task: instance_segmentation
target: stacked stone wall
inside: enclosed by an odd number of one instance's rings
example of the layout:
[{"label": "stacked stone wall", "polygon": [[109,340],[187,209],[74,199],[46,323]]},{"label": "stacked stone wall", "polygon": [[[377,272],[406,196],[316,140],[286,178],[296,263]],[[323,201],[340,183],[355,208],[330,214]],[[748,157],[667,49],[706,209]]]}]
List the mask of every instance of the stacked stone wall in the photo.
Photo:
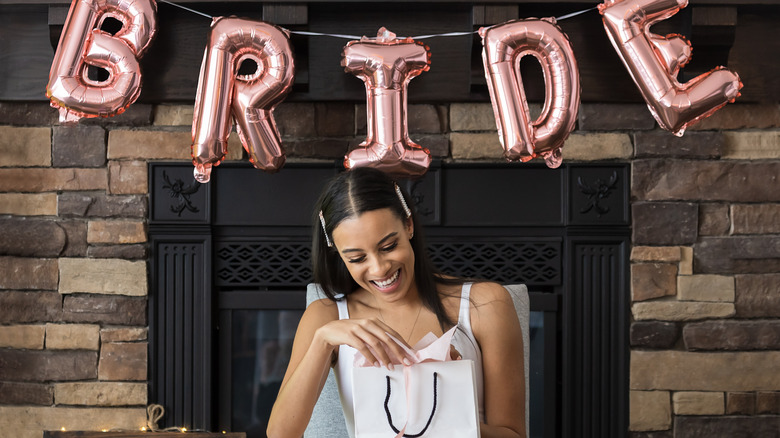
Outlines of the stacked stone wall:
[{"label": "stacked stone wall", "polygon": [[635,157],[632,166],[632,211],[633,247],[631,255],[632,310],[634,321],[631,326],[630,422],[634,437],[703,437],[778,436],[780,429],[780,304],[780,231],[777,213],[780,202],[780,139],[778,106],[774,105],[731,105],[702,122],[679,139],[657,130],[633,133]]},{"label": "stacked stone wall", "polygon": [[147,249],[146,240],[147,197],[146,168],[144,161],[110,157],[107,145],[112,131],[150,125],[151,106],[135,105],[124,115],[113,120],[92,121],[71,127],[57,125],[55,112],[45,104],[0,103],[0,266],[0,429],[5,437],[40,438],[42,430],[83,430],[138,429],[146,424],[147,384]]},{"label": "stacked stone wall", "polygon": [[[770,436],[780,429],[780,112],[778,105],[731,104],[679,138],[659,129],[644,105],[585,104],[581,108],[577,127],[564,146],[564,161],[632,162],[631,343],[630,435],[634,437]],[[192,105],[135,105],[116,118],[85,121],[76,126],[59,126],[55,112],[44,103],[0,103],[0,430],[12,437],[38,438],[45,429],[94,430],[139,428],[145,424],[147,398],[148,192],[148,162],[154,160],[190,160]],[[408,108],[410,136],[440,159],[459,161],[501,161],[501,148],[490,103],[414,104]],[[365,105],[346,103],[287,103],[277,108],[276,117],[289,161],[336,160],[364,139],[366,131]],[[228,146],[228,160],[246,160],[238,139],[233,133]]]}]

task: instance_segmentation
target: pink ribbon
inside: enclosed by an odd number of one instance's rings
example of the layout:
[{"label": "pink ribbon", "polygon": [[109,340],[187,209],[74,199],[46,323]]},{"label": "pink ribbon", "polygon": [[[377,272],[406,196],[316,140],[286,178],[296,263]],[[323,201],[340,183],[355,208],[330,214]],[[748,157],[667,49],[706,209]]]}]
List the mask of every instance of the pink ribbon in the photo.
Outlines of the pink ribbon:
[{"label": "pink ribbon", "polygon": [[[388,336],[405,351],[412,364],[430,361],[450,361],[450,349],[451,341],[457,327],[453,327],[438,338],[431,331],[426,335],[413,347],[409,348],[403,343],[388,333]],[[366,359],[360,352],[356,352],[354,359],[353,367],[368,367],[375,365]],[[395,365],[404,365],[400,360],[396,359],[386,346],[384,346],[387,356],[391,358],[391,363]],[[369,350],[377,357],[376,352],[369,346]]]}]

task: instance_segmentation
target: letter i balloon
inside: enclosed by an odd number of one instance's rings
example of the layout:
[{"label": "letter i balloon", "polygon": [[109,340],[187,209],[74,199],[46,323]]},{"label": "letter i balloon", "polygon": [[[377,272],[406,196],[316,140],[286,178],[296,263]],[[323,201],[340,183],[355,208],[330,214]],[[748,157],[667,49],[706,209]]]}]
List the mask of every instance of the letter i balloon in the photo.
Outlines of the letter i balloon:
[{"label": "letter i balloon", "polygon": [[364,37],[358,41],[350,41],[343,49],[342,65],[346,72],[354,74],[364,81],[366,89],[367,127],[367,139],[345,157],[344,167],[348,169],[364,166],[374,167],[397,176],[420,176],[426,172],[431,162],[430,152],[414,142],[409,138],[407,120],[407,87],[410,80],[430,68],[430,52],[427,46],[410,38],[396,38],[395,34],[381,27],[376,39]]},{"label": "letter i balloon", "polygon": [[[156,3],[152,0],[73,0],[67,17],[50,72],[46,93],[53,107],[60,109],[60,123],[74,123],[83,117],[109,117],[121,113],[137,99],[141,90],[141,74],[138,58],[145,52],[156,31]],[[109,17],[121,23],[121,29],[113,35],[101,29]],[[90,66],[108,71],[108,77],[103,81],[89,77],[88,72]]]}]

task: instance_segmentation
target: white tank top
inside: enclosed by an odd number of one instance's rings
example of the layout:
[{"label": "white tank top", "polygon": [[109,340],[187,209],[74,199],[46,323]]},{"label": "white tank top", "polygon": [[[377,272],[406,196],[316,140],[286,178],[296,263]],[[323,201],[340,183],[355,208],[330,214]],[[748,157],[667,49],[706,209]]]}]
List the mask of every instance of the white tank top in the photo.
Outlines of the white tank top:
[{"label": "white tank top", "polygon": [[[473,334],[470,318],[470,290],[473,283],[465,283],[462,288],[461,298],[457,328],[453,336],[451,344],[459,351],[463,360],[470,360],[474,361],[480,421],[484,422],[484,408],[482,358],[481,351]],[[357,350],[347,345],[341,345],[339,349],[338,358],[334,368],[334,372],[339,389],[339,393],[349,436],[354,438],[354,418],[352,388],[352,371],[355,355]],[[349,319],[347,300],[346,297],[336,302],[338,307],[339,319]]]}]

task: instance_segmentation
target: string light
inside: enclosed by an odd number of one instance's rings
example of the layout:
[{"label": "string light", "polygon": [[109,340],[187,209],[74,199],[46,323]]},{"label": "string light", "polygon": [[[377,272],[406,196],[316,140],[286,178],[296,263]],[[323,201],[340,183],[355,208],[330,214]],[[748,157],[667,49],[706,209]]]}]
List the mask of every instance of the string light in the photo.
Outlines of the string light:
[{"label": "string light", "polygon": [[[171,428],[162,429],[158,431],[178,431],[182,433],[186,433],[190,431],[185,427],[169,427]],[[153,431],[145,426],[143,426],[138,429],[142,432],[148,432]],[[109,429],[104,428],[99,431],[105,433],[110,432]],[[65,433],[66,429],[63,425],[59,430]],[[223,430],[220,432],[223,434],[227,434],[227,431]],[[202,430],[195,430],[196,433]]]},{"label": "string light", "polygon": [[[177,431],[183,433],[190,432],[187,427],[170,427],[162,429],[156,427],[156,421],[160,419],[164,413],[162,406],[153,404],[147,407],[147,412],[150,418],[147,419],[151,421],[152,425],[142,426],[138,429],[142,432],[156,432]],[[103,428],[99,430],[104,433],[109,432],[111,430]],[[60,427],[60,431],[65,432],[66,430],[65,426]],[[221,430],[222,434],[226,434],[226,430]],[[202,430],[196,430],[193,432],[202,432]]]}]

